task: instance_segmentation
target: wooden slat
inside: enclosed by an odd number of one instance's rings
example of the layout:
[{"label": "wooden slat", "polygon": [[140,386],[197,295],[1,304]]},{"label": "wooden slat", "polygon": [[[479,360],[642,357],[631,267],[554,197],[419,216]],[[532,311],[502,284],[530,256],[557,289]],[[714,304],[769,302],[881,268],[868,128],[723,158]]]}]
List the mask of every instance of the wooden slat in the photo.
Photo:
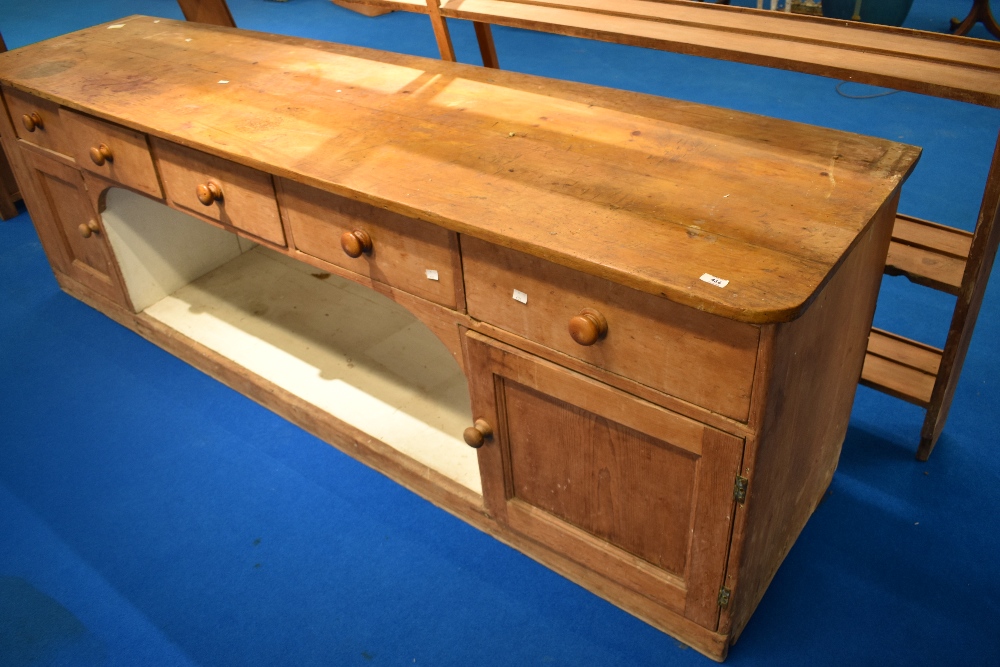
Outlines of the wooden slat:
[{"label": "wooden slat", "polygon": [[952,294],[958,294],[961,285],[972,240],[972,234],[963,230],[948,227],[909,216],[897,215],[886,263],[886,274],[897,276],[904,276],[913,282]]},{"label": "wooden slat", "polygon": [[941,358],[942,350],[877,329],[872,329],[869,340],[867,353],[861,379],[862,384],[925,408],[929,406]]},{"label": "wooden slat", "polygon": [[941,360],[942,350],[883,330],[873,328],[869,337],[867,352],[888,359],[931,375],[937,374]]},{"label": "wooden slat", "polygon": [[920,248],[940,254],[963,260],[968,258],[973,238],[973,234],[967,231],[945,226],[903,214],[897,214],[892,236],[893,240],[908,245]]},{"label": "wooden slat", "polygon": [[965,265],[965,261],[927,251],[893,241],[890,245],[886,266],[886,273],[895,276],[904,276],[915,283],[952,294],[957,294],[961,286]]},{"label": "wooden slat", "polygon": [[[980,40],[903,29],[719,5],[697,5],[684,0],[446,0],[440,9],[444,16],[735,61],[845,79],[990,106],[1000,106],[1000,45]],[[428,8],[419,0],[363,0],[367,3],[426,13]]]},{"label": "wooden slat", "polygon": [[935,376],[928,375],[910,367],[895,363],[891,360],[873,355],[867,355],[862,373],[861,384],[898,398],[925,408],[929,406],[935,380]]}]

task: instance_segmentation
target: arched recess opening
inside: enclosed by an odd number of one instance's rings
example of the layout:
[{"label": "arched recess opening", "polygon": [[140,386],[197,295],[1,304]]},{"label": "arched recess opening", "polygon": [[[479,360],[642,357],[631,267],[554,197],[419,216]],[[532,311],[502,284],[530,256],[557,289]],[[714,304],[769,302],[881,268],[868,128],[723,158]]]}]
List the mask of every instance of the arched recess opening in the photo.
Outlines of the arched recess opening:
[{"label": "arched recess opening", "polygon": [[462,432],[472,421],[467,381],[456,358],[457,328],[446,346],[439,335],[404,307],[372,289],[314,267],[121,187],[101,192],[97,204],[133,308],[420,463],[481,495],[481,485],[476,452],[462,442]]}]

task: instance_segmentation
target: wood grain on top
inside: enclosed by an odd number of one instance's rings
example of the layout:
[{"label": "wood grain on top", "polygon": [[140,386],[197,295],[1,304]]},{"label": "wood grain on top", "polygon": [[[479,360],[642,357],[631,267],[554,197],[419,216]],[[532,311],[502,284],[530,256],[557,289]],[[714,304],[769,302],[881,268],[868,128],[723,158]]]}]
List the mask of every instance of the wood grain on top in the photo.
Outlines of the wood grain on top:
[{"label": "wood grain on top", "polygon": [[[916,163],[920,149],[893,142],[657,97],[322,42],[135,15],[0,55],[0,81],[64,105],[228,159],[506,246],[716,314],[754,323],[792,320],[813,297],[885,200],[892,196]],[[705,273],[730,282],[721,288],[700,279]]]}]

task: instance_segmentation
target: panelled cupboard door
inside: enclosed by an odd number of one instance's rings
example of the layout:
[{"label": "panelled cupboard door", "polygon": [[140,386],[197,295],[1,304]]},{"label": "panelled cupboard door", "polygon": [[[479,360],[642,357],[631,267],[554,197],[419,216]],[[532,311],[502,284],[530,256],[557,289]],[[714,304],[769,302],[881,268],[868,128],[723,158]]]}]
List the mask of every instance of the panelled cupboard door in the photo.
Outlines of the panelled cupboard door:
[{"label": "panelled cupboard door", "polygon": [[478,450],[485,504],[490,514],[516,531],[645,596],[711,630],[717,629],[719,613],[718,598],[723,581],[735,510],[734,485],[742,462],[744,441],[471,331],[466,335],[474,417],[486,422],[492,432]]},{"label": "panelled cupboard door", "polygon": [[40,237],[56,267],[73,279],[100,294],[120,304],[127,305],[103,226],[86,193],[83,178],[80,171],[61,162],[43,156],[30,149],[22,149],[21,153],[35,194],[35,205],[29,210]]}]

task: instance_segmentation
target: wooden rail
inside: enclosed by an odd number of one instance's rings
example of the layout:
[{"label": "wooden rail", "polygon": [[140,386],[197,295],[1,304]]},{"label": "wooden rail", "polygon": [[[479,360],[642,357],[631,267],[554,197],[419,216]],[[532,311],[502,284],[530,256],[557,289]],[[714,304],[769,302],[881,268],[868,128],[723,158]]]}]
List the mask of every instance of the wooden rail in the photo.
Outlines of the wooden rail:
[{"label": "wooden rail", "polygon": [[904,276],[913,282],[955,295],[959,294],[974,235],[969,232],[941,225],[898,213],[895,224],[892,239],[887,258],[885,272],[890,275]]},{"label": "wooden rail", "polygon": [[[428,14],[443,59],[456,60],[446,20],[453,18],[473,21],[485,67],[500,67],[490,26],[501,25],[757,65],[842,79],[991,107],[1000,108],[1000,43],[891,27],[682,0],[356,0],[363,5]],[[886,264],[887,274],[904,276],[916,283],[958,296],[957,302],[943,351],[873,328],[861,383],[926,408],[917,459],[927,460],[942,431],[971,339],[1000,238],[1000,140],[999,136],[974,234],[901,214],[897,218]],[[190,21],[198,18],[229,15],[224,0],[178,0]]]},{"label": "wooden rail", "polygon": [[555,33],[826,76],[995,107],[1000,105],[1000,44],[933,33],[728,6],[694,4],[686,0],[442,0],[439,9],[435,0],[360,0],[366,4],[471,21]]}]

